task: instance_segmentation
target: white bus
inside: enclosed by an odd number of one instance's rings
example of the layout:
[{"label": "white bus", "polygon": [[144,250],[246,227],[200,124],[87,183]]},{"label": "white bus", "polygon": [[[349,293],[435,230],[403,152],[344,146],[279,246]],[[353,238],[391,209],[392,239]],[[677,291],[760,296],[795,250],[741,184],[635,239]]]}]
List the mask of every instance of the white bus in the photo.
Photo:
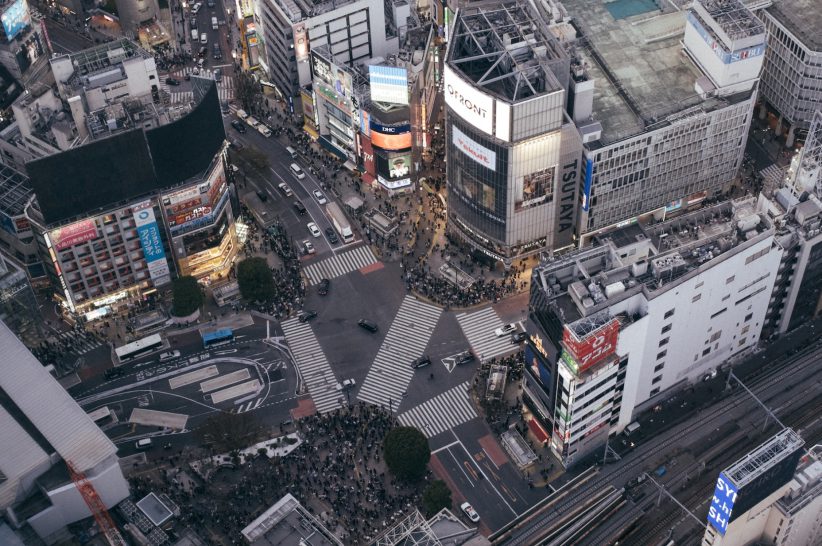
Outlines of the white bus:
[{"label": "white bus", "polygon": [[134,359],[162,348],[162,340],[159,334],[154,334],[135,341],[115,349],[115,353],[118,359],[122,362]]}]

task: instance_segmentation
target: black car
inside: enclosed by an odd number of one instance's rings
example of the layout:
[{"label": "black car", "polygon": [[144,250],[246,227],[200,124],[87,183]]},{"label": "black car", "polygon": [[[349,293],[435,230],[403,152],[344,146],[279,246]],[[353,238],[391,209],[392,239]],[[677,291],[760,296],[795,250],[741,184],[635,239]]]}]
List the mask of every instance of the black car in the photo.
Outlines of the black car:
[{"label": "black car", "polygon": [[244,124],[240,121],[238,120],[233,120],[231,123],[232,127],[239,133],[241,134],[245,134],[246,132],[246,128]]},{"label": "black car", "polygon": [[261,202],[266,202],[268,198],[268,196],[265,192],[261,191],[258,190],[256,193]]},{"label": "black car", "polygon": [[201,47],[198,54],[199,56],[204,58],[207,54],[208,50],[207,46],[201,46]]},{"label": "black car", "polygon": [[174,86],[179,86],[180,84],[181,83],[177,80],[173,78],[170,77],[166,79],[166,81],[167,85]]},{"label": "black car", "polygon": [[475,358],[474,354],[470,351],[464,351],[456,356],[455,361],[456,364],[459,365],[467,363],[473,361]]},{"label": "black car", "polygon": [[307,211],[304,205],[299,201],[294,201],[293,205],[298,214],[302,215],[306,214]]},{"label": "black car", "polygon": [[521,332],[516,332],[511,335],[511,339],[514,344],[520,343],[528,338],[528,334],[525,332],[519,331]]},{"label": "black car", "polygon": [[331,244],[336,244],[338,243],[338,239],[336,233],[333,228],[329,227],[325,230],[328,239]]},{"label": "black car", "polygon": [[222,58],[221,48],[220,48],[219,44],[214,43],[212,50],[212,54],[213,58],[218,60]]},{"label": "black car", "polygon": [[104,371],[104,377],[107,381],[115,378],[125,376],[125,370],[121,368],[111,368]]},{"label": "black car", "polygon": [[316,317],[317,316],[317,312],[313,310],[304,310],[299,313],[298,318],[300,322],[304,323]]},{"label": "black car", "polygon": [[195,17],[191,17],[190,22],[190,28],[193,29],[197,29],[197,18]]},{"label": "black car", "polygon": [[323,296],[328,294],[330,287],[330,280],[326,278],[322,278],[320,282],[318,290],[318,293]]},{"label": "black car", "polygon": [[374,333],[378,331],[378,326],[374,323],[365,319],[361,319],[357,322],[359,326],[368,331]]},{"label": "black car", "polygon": [[417,369],[425,367],[431,365],[431,358],[427,355],[418,358],[414,360],[411,365],[413,369]]}]

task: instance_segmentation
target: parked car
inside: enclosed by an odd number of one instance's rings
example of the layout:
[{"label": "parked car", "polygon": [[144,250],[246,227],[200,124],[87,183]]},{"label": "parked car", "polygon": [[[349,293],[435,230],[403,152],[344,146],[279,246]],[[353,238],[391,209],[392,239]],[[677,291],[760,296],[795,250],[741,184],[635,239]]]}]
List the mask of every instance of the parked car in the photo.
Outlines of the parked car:
[{"label": "parked car", "polygon": [[264,192],[259,190],[257,191],[256,192],[256,196],[257,195],[261,202],[266,202],[268,198],[268,195]]},{"label": "parked car", "polygon": [[324,296],[328,294],[330,287],[330,280],[326,278],[322,278],[320,282],[318,290],[319,295],[320,295]]},{"label": "parked car", "polygon": [[473,361],[475,358],[474,354],[470,350],[466,350],[456,356],[455,360],[455,364],[458,365],[464,364]]},{"label": "parked car", "polygon": [[368,331],[374,333],[378,331],[378,326],[374,323],[366,319],[361,319],[357,322],[359,326]]},{"label": "parked car", "polygon": [[300,322],[304,323],[316,317],[317,316],[317,312],[313,310],[303,310],[298,314],[298,318]]},{"label": "parked car", "polygon": [[238,120],[233,120],[231,123],[232,127],[239,133],[244,134],[246,133],[246,129],[243,123]]},{"label": "parked car", "polygon": [[480,518],[478,514],[471,504],[467,502],[463,502],[460,507],[461,509],[469,519],[471,521],[475,523],[479,522]]},{"label": "parked car", "polygon": [[159,355],[159,362],[164,362],[180,357],[181,354],[179,350],[171,350],[173,351],[164,352]]},{"label": "parked car", "polygon": [[327,199],[326,198],[322,192],[318,190],[315,190],[312,192],[315,198],[320,205],[323,205],[327,203]]},{"label": "parked car", "polygon": [[502,337],[506,335],[510,334],[517,330],[517,325],[513,323],[509,323],[500,328],[496,329],[495,333],[497,337]]},{"label": "parked car", "polygon": [[321,232],[317,225],[313,222],[308,222],[307,227],[309,231],[313,237],[317,238],[321,236]]},{"label": "parked car", "polygon": [[197,18],[195,17],[191,17],[190,20],[190,28],[193,29],[197,29]]},{"label": "parked car", "polygon": [[417,369],[425,367],[431,365],[431,360],[428,355],[424,355],[414,360],[411,365],[413,369]]}]

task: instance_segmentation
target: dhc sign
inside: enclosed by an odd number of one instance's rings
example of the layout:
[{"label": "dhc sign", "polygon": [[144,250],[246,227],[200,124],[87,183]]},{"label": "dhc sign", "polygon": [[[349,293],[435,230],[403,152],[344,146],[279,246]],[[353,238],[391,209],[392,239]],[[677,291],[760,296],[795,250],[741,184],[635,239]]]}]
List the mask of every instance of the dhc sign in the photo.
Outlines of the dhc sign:
[{"label": "dhc sign", "polygon": [[723,473],[719,474],[708,515],[708,521],[720,534],[724,536],[730,519],[733,507],[737,497],[737,489]]}]

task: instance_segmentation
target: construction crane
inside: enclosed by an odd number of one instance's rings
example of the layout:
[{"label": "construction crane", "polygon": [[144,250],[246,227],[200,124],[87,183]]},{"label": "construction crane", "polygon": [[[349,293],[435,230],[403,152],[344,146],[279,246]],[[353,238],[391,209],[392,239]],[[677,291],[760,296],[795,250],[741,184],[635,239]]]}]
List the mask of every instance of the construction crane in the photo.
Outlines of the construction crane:
[{"label": "construction crane", "polygon": [[84,500],[95,520],[111,546],[128,546],[128,544],[120,533],[97,492],[91,482],[86,478],[85,474],[76,468],[70,461],[66,460],[66,464],[68,468],[71,478]]}]

